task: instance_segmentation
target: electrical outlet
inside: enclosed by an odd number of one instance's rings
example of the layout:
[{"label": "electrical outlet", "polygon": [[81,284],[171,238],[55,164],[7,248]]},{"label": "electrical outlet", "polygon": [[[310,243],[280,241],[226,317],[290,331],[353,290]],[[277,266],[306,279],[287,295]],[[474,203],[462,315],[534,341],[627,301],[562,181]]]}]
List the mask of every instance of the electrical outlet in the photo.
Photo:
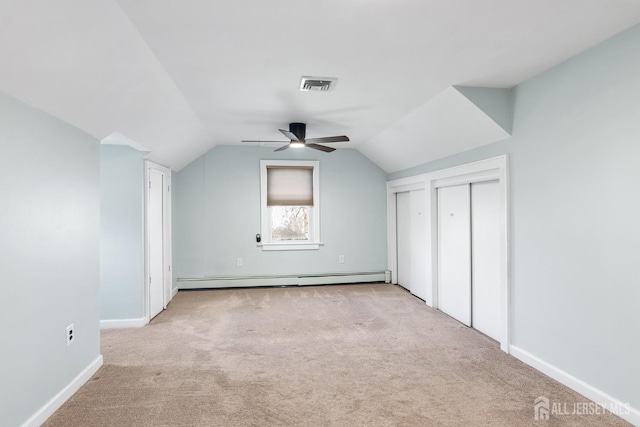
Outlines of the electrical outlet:
[{"label": "electrical outlet", "polygon": [[241,258],[237,258],[236,266],[238,267],[242,267],[243,265],[243,259]]},{"label": "electrical outlet", "polygon": [[75,337],[74,324],[70,324],[66,329],[66,340],[67,346],[71,345],[74,341]]},{"label": "electrical outlet", "polygon": [[339,255],[339,261],[337,262],[341,263],[341,264],[345,262],[345,258],[344,255]]}]

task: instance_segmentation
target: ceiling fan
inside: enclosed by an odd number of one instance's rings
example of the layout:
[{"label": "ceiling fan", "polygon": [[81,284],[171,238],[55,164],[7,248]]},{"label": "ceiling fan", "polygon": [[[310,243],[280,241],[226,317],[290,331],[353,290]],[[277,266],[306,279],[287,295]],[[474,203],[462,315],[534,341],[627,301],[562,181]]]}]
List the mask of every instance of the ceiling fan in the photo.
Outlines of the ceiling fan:
[{"label": "ceiling fan", "polygon": [[287,144],[275,150],[276,151],[282,151],[291,147],[305,147],[327,152],[335,151],[335,148],[325,146],[317,143],[325,143],[346,142],[350,139],[346,136],[337,136],[314,138],[305,139],[306,129],[306,123],[290,123],[288,132],[287,130],[279,129],[280,132],[290,140],[288,143],[285,141],[270,141],[248,140],[244,140],[241,142],[281,142]]}]

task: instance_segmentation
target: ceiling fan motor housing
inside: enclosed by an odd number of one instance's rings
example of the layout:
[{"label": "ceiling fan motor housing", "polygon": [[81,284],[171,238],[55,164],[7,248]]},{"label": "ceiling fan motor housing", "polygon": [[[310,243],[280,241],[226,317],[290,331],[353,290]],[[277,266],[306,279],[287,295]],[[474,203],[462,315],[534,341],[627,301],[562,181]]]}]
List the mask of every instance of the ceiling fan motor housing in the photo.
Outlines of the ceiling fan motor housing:
[{"label": "ceiling fan motor housing", "polygon": [[290,123],[289,126],[289,131],[295,134],[300,140],[304,140],[306,135],[306,124],[304,123]]}]

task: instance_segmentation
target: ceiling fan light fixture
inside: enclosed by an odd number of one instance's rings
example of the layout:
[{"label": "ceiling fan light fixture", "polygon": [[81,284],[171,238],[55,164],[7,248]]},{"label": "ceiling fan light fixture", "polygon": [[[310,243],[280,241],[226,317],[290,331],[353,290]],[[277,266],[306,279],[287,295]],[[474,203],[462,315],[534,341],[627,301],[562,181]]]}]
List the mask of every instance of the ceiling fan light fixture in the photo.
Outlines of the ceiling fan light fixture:
[{"label": "ceiling fan light fixture", "polygon": [[333,77],[318,77],[302,76],[299,89],[301,91],[330,91],[334,88],[337,78]]},{"label": "ceiling fan light fixture", "polygon": [[[351,140],[346,135],[334,136],[317,137],[306,139],[306,123],[294,122],[289,124],[289,130],[278,129],[289,141],[289,142],[275,150],[275,152],[283,151],[291,147],[304,147],[329,153],[334,151],[337,149],[322,144],[330,143],[347,142]],[[263,142],[259,140],[243,140],[243,142]],[[278,141],[267,141],[270,142],[280,142]],[[285,143],[285,140],[280,143]]]}]

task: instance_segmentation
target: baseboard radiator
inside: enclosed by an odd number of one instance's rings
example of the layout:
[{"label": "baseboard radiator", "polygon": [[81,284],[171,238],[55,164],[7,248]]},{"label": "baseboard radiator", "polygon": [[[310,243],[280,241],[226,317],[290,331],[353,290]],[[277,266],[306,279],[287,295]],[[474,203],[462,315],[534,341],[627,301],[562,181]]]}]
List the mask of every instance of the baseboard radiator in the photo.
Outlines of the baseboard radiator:
[{"label": "baseboard radiator", "polygon": [[251,287],[258,287],[263,286],[267,287],[280,286],[301,286],[335,284],[343,284],[362,283],[381,282],[390,283],[392,274],[388,271],[328,273],[291,275],[235,276],[219,276],[195,278],[178,278],[177,280],[179,289],[199,289],[222,288]]}]

